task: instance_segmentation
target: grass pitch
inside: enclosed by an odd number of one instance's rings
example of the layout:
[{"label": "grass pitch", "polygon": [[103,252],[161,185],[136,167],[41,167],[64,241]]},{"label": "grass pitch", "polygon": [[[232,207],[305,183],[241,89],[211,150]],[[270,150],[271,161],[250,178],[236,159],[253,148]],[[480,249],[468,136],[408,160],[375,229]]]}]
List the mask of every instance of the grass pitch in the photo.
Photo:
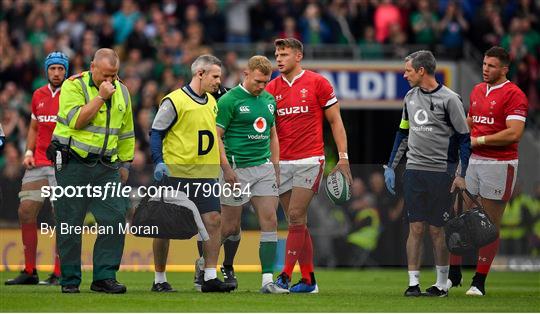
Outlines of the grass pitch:
[{"label": "grass pitch", "polygon": [[[318,270],[316,274],[320,290],[319,294],[262,295],[258,291],[260,287],[260,273],[237,273],[240,290],[225,294],[203,294],[193,289],[191,273],[167,273],[168,281],[180,292],[174,293],[159,293],[149,292],[154,277],[152,272],[118,272],[118,280],[127,285],[128,291],[126,295],[106,295],[90,291],[91,272],[84,272],[80,295],[72,295],[60,294],[60,287],[34,286],[0,286],[0,312],[7,312],[538,312],[540,308],[540,273],[491,272],[487,282],[487,295],[483,297],[474,297],[464,296],[473,273],[469,271],[464,273],[464,286],[452,289],[448,298],[406,298],[402,296],[408,282],[406,269],[392,270],[366,269],[368,270]],[[435,273],[430,269],[424,269],[421,274],[422,290],[428,287],[435,281]],[[15,272],[1,272],[0,278],[2,282],[17,275]],[[47,274],[40,271],[41,280],[45,278]],[[295,273],[293,280],[298,280],[299,275]]]}]

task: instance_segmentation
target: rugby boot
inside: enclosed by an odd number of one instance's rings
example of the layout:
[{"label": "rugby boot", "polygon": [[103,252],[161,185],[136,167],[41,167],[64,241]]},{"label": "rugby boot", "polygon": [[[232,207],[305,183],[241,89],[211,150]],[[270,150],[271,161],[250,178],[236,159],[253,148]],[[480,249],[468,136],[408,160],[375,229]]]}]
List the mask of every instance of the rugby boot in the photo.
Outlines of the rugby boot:
[{"label": "rugby boot", "polygon": [[5,285],[35,285],[39,283],[39,280],[38,275],[36,269],[34,269],[32,273],[33,274],[29,274],[24,270],[22,270],[18,276],[16,278],[5,281]]}]

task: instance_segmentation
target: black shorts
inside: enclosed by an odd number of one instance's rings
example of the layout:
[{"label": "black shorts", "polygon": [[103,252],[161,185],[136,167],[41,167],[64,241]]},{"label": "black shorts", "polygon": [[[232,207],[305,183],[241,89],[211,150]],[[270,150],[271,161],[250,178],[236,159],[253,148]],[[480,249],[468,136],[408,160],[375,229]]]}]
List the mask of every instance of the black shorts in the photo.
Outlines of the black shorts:
[{"label": "black shorts", "polygon": [[414,222],[426,222],[430,225],[442,227],[450,217],[450,211],[452,207],[452,196],[450,190],[453,179],[447,172],[440,172],[406,169],[404,175],[403,185],[404,199],[404,208],[407,213],[409,223]]},{"label": "black shorts", "polygon": [[215,211],[220,212],[220,202],[219,193],[220,189],[215,186],[220,184],[217,179],[207,179],[179,178],[169,177],[166,181],[166,183],[162,183],[161,186],[171,186],[176,190],[184,192],[188,197],[196,206],[201,215],[210,212]]}]

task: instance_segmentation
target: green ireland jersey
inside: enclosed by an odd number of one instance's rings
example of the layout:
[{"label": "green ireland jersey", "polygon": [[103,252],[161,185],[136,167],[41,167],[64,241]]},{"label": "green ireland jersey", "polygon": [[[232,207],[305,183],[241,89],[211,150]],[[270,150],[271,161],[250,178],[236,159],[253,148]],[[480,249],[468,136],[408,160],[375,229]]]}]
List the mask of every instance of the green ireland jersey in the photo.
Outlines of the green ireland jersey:
[{"label": "green ireland jersey", "polygon": [[248,92],[242,85],[239,85],[232,89],[219,99],[218,103],[217,126],[225,130],[223,139],[227,158],[233,168],[242,168],[260,165],[269,161],[271,155],[270,148],[270,129],[274,126],[275,122],[274,114],[276,109],[276,103],[274,97],[265,90],[259,96],[255,96]]}]

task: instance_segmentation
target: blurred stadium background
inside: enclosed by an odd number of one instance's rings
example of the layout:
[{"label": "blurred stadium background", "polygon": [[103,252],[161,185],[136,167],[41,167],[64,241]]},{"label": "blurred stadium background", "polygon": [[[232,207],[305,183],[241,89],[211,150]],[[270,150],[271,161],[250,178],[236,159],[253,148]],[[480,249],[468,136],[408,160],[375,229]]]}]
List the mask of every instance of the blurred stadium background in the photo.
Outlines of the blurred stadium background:
[{"label": "blurred stadium background", "polygon": [[[432,49],[439,62],[437,75],[439,80],[461,94],[467,106],[470,89],[481,80],[481,64],[483,52],[492,45],[500,45],[509,50],[513,59],[508,76],[529,96],[530,108],[527,129],[520,145],[520,166],[515,194],[505,213],[502,244],[495,268],[518,270],[540,270],[540,74],[538,60],[540,53],[540,0],[441,0],[437,1],[379,0],[181,0],[143,1],[96,0],[50,1],[2,0],[0,14],[0,120],[7,137],[7,143],[0,161],[0,231],[1,269],[15,271],[23,262],[23,250],[17,220],[18,194],[24,169],[21,164],[30,117],[30,101],[33,90],[46,83],[42,63],[50,51],[61,50],[70,57],[70,74],[87,70],[95,50],[101,47],[113,47],[121,56],[120,77],[130,89],[135,116],[137,147],[129,182],[132,186],[149,185],[152,167],[149,157],[148,132],[162,96],[190,81],[190,63],[200,54],[213,53],[224,61],[223,86],[232,87],[239,83],[245,60],[255,54],[263,54],[273,60],[273,39],[280,37],[297,37],[305,44],[305,67],[320,72],[332,82],[342,105],[342,114],[348,134],[350,160],[354,176],[353,199],[343,206],[334,206],[322,192],[311,204],[309,220],[315,247],[315,264],[320,267],[405,266],[405,241],[407,229],[402,216],[402,197],[393,197],[385,191],[381,165],[387,160],[401,113],[401,101],[409,87],[402,78],[403,56],[420,49]],[[244,234],[237,261],[247,270],[258,265],[256,245],[258,236],[256,218],[246,209],[242,226]],[[124,266],[131,269],[152,269],[151,243],[129,236],[124,254]],[[176,241],[169,260],[180,270],[191,269],[196,253],[195,244],[189,241]],[[47,236],[40,236],[38,262],[46,268],[52,261],[53,242]],[[327,169],[332,168],[337,156],[330,135],[327,131]],[[91,253],[88,249],[93,237],[87,235],[83,260],[87,266],[91,263]],[[51,222],[50,203],[39,216],[40,222]],[[424,260],[428,265],[432,262],[431,249],[426,246]],[[286,232],[286,223],[280,208],[280,228]],[[476,257],[470,256],[466,259],[472,264]]]}]

